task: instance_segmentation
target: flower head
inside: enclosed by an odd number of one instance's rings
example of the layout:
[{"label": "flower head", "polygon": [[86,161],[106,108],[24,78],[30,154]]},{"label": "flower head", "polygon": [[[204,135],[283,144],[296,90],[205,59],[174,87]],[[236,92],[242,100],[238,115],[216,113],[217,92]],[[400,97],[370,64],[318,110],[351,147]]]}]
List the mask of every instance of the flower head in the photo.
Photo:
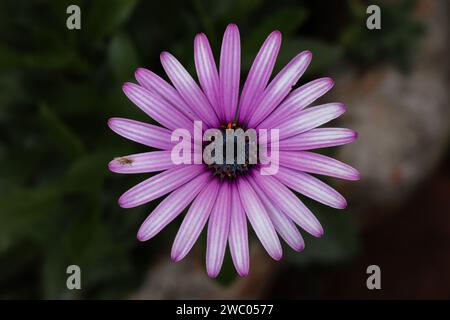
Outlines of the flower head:
[{"label": "flower head", "polygon": [[[310,174],[317,174],[352,180],[359,180],[359,172],[348,165],[326,156],[308,151],[312,149],[342,145],[356,140],[356,133],[348,128],[317,128],[346,112],[342,103],[331,103],[305,108],[332,88],[334,82],[329,78],[317,79],[292,90],[310,63],[313,54],[309,50],[299,53],[269,82],[281,44],[281,32],[273,31],[261,46],[240,92],[240,35],[236,25],[230,24],[224,33],[218,70],[207,37],[203,34],[196,35],[194,42],[195,63],[199,85],[175,57],[166,51],[161,54],[161,63],[172,85],[151,71],[140,68],[134,73],[139,84],[127,83],[122,88],[129,99],[153,119],[160,123],[162,127],[122,118],[111,118],[108,123],[111,129],[123,137],[160,150],[116,158],[109,163],[110,170],[120,173],[144,173],[162,171],[133,187],[120,197],[119,205],[124,208],[135,207],[167,195],[143,223],[138,232],[138,240],[145,241],[153,237],[180,214],[184,209],[189,208],[174,241],[171,256],[174,261],[179,261],[187,255],[207,223],[206,267],[209,276],[216,277],[220,271],[226,248],[228,244],[236,271],[242,276],[249,273],[248,221],[271,258],[278,260],[283,256],[279,236],[295,250],[302,251],[305,243],[296,225],[317,238],[323,234],[322,226],[313,214],[292,191],[293,190],[326,205],[341,209],[346,207],[346,200],[335,190]],[[188,146],[182,150],[189,160],[204,156],[202,162],[174,161],[180,142],[173,135],[178,129]],[[228,140],[228,132],[249,132],[254,129],[255,141],[249,133],[239,144],[237,135]],[[264,174],[268,158],[276,164],[270,174]],[[214,128],[214,139],[203,138]],[[229,157],[228,151],[232,149],[236,152]],[[214,142],[221,147],[210,148]],[[278,155],[271,159],[268,153]],[[202,124],[201,128],[195,127],[198,122]],[[265,139],[269,146],[262,144]]]}]

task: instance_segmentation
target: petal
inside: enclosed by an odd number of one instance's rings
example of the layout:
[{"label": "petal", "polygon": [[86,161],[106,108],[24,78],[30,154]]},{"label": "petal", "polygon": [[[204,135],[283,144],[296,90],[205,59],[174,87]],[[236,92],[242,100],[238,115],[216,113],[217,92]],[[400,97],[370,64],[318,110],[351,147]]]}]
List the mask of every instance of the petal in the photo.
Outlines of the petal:
[{"label": "petal", "polygon": [[192,131],[193,124],[191,120],[158,95],[138,85],[131,83],[126,83],[123,87],[123,91],[131,101],[152,118],[167,128],[173,130],[180,128],[185,128]]},{"label": "petal", "polygon": [[297,170],[345,179],[348,180],[360,180],[360,173],[354,168],[335,159],[323,155],[305,151],[280,151],[279,153],[280,165]]},{"label": "petal", "polygon": [[220,90],[221,106],[223,114],[222,120],[226,120],[226,123],[233,121],[238,101],[240,76],[240,57],[241,53],[240,42],[240,37],[238,27],[234,24],[229,24],[224,34],[221,51],[220,60],[220,69],[219,73],[220,79]]},{"label": "petal", "polygon": [[251,174],[257,183],[270,200],[290,218],[303,229],[314,236],[319,237],[323,235],[323,229],[316,217],[312,213],[300,200],[296,195],[274,177],[267,175],[263,176],[258,172]]},{"label": "petal", "polygon": [[196,120],[197,117],[194,112],[189,105],[187,105],[175,88],[159,76],[151,71],[143,68],[138,68],[135,72],[135,77],[139,84],[148,90],[153,92],[157,94],[168,102],[189,118],[191,120]]},{"label": "petal", "polygon": [[108,165],[109,169],[114,172],[119,173],[145,173],[149,172],[160,171],[172,168],[176,166],[171,159],[171,151],[155,151],[144,153],[134,154],[116,158],[111,161]]},{"label": "petal", "polygon": [[208,226],[207,240],[206,263],[207,272],[210,277],[216,277],[220,271],[224,258],[228,235],[229,235],[231,202],[230,193],[230,184],[226,181],[224,181],[221,186],[209,219]]},{"label": "petal", "polygon": [[208,40],[205,34],[201,33],[202,34],[197,34],[194,40],[194,52],[195,66],[200,84],[207,98],[217,114],[219,114],[220,107],[219,92],[219,77],[213,54]]},{"label": "petal", "polygon": [[267,38],[261,47],[252,65],[243,88],[239,104],[238,115],[239,123],[247,123],[249,115],[254,106],[256,101],[263,97],[263,94],[272,73],[276,60],[281,44],[281,33],[278,31],[273,31]]},{"label": "petal", "polygon": [[188,166],[176,167],[158,174],[142,182],[125,192],[119,199],[119,205],[124,208],[131,208],[146,203],[166,194],[184,184],[200,174],[206,169],[203,165],[186,165]]},{"label": "petal", "polygon": [[277,234],[265,208],[261,202],[258,196],[248,182],[246,178],[241,177],[237,182],[240,197],[242,205],[253,228],[256,234],[263,246],[271,257],[276,260],[282,259],[282,249]]},{"label": "petal", "polygon": [[279,135],[279,139],[282,140],[290,137],[307,131],[317,127],[334,119],[338,117],[345,112],[345,106],[340,103],[331,103],[309,108],[301,111],[297,113],[289,119],[279,125],[280,129]]},{"label": "petal", "polygon": [[298,88],[289,94],[287,98],[264,120],[258,126],[258,128],[271,128],[277,126],[292,115],[308,106],[326,93],[333,87],[334,83],[331,78],[321,78],[310,82]]},{"label": "petal", "polygon": [[255,183],[253,179],[249,179],[249,181],[261,200],[266,209],[273,224],[276,230],[280,235],[294,250],[299,251],[303,250],[305,245],[302,237],[299,231],[296,226],[291,219],[286,216],[281,210],[274,205],[264,193],[260,187]]},{"label": "petal", "polygon": [[342,209],[346,207],[347,203],[345,199],[341,194],[320,180],[310,175],[303,172],[299,172],[285,167],[280,167],[277,174],[273,176],[288,187],[306,196],[319,202],[334,208]]},{"label": "petal", "polygon": [[189,252],[199,236],[205,225],[212,210],[213,206],[216,201],[219,188],[219,184],[218,179],[212,179],[208,185],[201,192],[194,201],[184,219],[177,234],[172,247],[171,258],[177,262],[184,258]]},{"label": "petal", "polygon": [[207,184],[211,176],[209,172],[204,172],[184,185],[176,189],[161,202],[146,219],[141,226],[138,232],[137,236],[140,241],[146,241],[153,237],[178,216],[190,203]]},{"label": "petal", "polygon": [[312,57],[312,53],[309,51],[303,51],[291,60],[278,74],[271,82],[265,91],[264,97],[259,105],[255,107],[249,121],[247,127],[254,128],[271,113],[288,94],[292,88],[297,82],[308,66]]},{"label": "petal", "polygon": [[231,217],[229,235],[229,245],[232,258],[236,270],[240,276],[246,276],[249,271],[249,250],[248,239],[247,222],[244,209],[243,209],[236,184],[233,183],[231,187]]},{"label": "petal", "polygon": [[323,148],[347,144],[353,142],[357,137],[357,133],[352,130],[344,128],[317,128],[283,140],[279,142],[279,149],[282,150],[299,150],[297,151]]},{"label": "petal", "polygon": [[125,138],[150,147],[167,150],[172,149],[175,143],[171,142],[171,132],[170,130],[153,125],[129,119],[121,118],[110,118],[108,121],[108,126],[115,132]]},{"label": "petal", "polygon": [[167,52],[163,52],[160,57],[162,65],[168,76],[177,90],[185,101],[196,114],[200,118],[195,120],[201,120],[211,127],[219,127],[219,121],[212,107],[206,97],[192,77],[174,56]]}]

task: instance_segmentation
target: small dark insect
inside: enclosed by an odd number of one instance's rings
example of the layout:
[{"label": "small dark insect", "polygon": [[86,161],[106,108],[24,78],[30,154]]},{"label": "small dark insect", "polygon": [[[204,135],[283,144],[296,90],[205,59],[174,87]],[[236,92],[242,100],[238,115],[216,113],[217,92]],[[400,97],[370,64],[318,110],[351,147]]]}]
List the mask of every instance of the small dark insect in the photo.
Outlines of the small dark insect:
[{"label": "small dark insect", "polygon": [[115,160],[116,160],[122,165],[130,164],[134,161],[125,157],[118,157],[120,158],[115,158]]}]

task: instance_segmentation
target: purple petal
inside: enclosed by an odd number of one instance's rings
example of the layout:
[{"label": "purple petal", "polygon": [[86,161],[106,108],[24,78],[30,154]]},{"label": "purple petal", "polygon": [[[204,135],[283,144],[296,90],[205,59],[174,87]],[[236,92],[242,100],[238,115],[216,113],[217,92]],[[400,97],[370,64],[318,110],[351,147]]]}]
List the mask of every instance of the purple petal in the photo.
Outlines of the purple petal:
[{"label": "purple petal", "polygon": [[177,262],[184,258],[189,252],[199,236],[205,225],[212,210],[213,206],[216,201],[219,188],[219,184],[218,179],[212,179],[208,185],[201,192],[194,201],[184,219],[177,234],[172,247],[171,258]]},{"label": "purple petal", "polygon": [[254,109],[247,127],[254,128],[271,113],[288,94],[292,88],[296,83],[307,68],[312,58],[312,53],[309,51],[303,51],[291,60],[279,73],[271,82],[265,91],[263,99]]},{"label": "purple petal", "polygon": [[205,167],[202,165],[186,165],[188,166],[176,167],[168,170],[154,176],[142,182],[125,192],[119,199],[119,205],[124,208],[131,208],[148,202],[166,194],[184,184],[205,171]]},{"label": "purple petal", "polygon": [[121,118],[110,118],[108,121],[108,126],[115,132],[125,138],[147,146],[159,149],[168,150],[172,149],[175,144],[171,140],[171,132],[170,130],[153,125],[129,119]]},{"label": "purple petal", "polygon": [[211,127],[219,127],[219,121],[212,107],[206,97],[192,77],[174,56],[167,52],[163,52],[160,57],[162,65],[168,76],[177,90],[186,102],[196,114],[200,118],[195,120],[201,120]]},{"label": "purple petal", "polygon": [[341,209],[345,208],[347,205],[345,198],[335,190],[320,180],[310,175],[303,172],[299,172],[285,167],[280,167],[278,173],[273,176],[288,187],[308,197],[326,205],[336,208]]},{"label": "purple petal", "polygon": [[131,101],[152,118],[167,128],[173,130],[180,128],[185,128],[191,131],[193,130],[193,125],[192,121],[166,101],[156,94],[138,85],[131,83],[126,83],[123,87],[123,91]]},{"label": "purple petal", "polygon": [[221,106],[223,115],[221,120],[223,120],[227,123],[232,122],[237,106],[239,93],[240,71],[240,57],[241,53],[240,44],[240,37],[238,27],[234,24],[229,24],[224,34],[222,44],[220,59],[220,69],[219,73],[220,79],[220,90]]},{"label": "purple petal", "polygon": [[114,172],[119,173],[144,173],[151,172],[160,171],[172,168],[176,166],[171,159],[171,151],[154,151],[152,152],[134,154],[116,158],[111,161],[108,165],[109,169]]},{"label": "purple petal", "polygon": [[261,47],[252,65],[243,88],[239,104],[238,115],[239,123],[247,122],[251,110],[253,109],[255,101],[259,100],[262,96],[272,73],[281,44],[281,33],[278,31],[273,31],[267,38]]},{"label": "purple petal", "polygon": [[213,54],[208,40],[205,34],[201,33],[202,34],[197,34],[194,40],[194,50],[195,66],[200,84],[207,98],[217,114],[220,114],[219,83],[220,85],[219,77]]},{"label": "purple petal", "polygon": [[352,130],[344,128],[317,128],[286,139],[279,142],[279,149],[282,150],[299,150],[297,151],[323,148],[347,144],[353,142],[357,137],[357,133]]},{"label": "purple petal", "polygon": [[297,113],[289,119],[282,123],[280,125],[279,139],[282,140],[290,137],[307,131],[313,129],[338,117],[345,112],[345,106],[340,103],[331,103],[309,108],[301,111]]},{"label": "purple petal", "polygon": [[360,173],[354,168],[348,165],[330,157],[315,153],[304,151],[279,151],[280,165],[297,170],[312,173],[335,177],[350,180],[360,180]]},{"label": "purple petal", "polygon": [[246,276],[249,271],[249,253],[247,223],[244,209],[243,209],[236,184],[233,183],[231,187],[231,217],[229,235],[229,245],[232,258],[236,270],[240,276]]},{"label": "purple petal", "polygon": [[323,236],[323,229],[316,217],[312,213],[300,200],[296,195],[274,177],[268,175],[262,176],[259,172],[255,172],[252,176],[260,187],[270,200],[290,218],[303,229],[312,235],[318,237]]},{"label": "purple petal", "polygon": [[261,201],[245,177],[241,177],[237,182],[238,189],[242,205],[255,232],[263,246],[271,257],[276,260],[282,259],[282,249],[277,234],[265,208],[262,204]]},{"label": "purple petal", "polygon": [[195,120],[198,118],[195,113],[191,108],[182,98],[176,89],[159,76],[151,71],[143,68],[138,68],[135,72],[135,77],[139,84],[148,90],[153,92],[157,94],[168,102],[189,118],[191,120]]},{"label": "purple petal", "polygon": [[220,271],[224,258],[227,241],[229,235],[231,203],[230,190],[230,185],[228,181],[224,181],[221,186],[209,219],[208,226],[207,240],[206,263],[207,272],[210,277],[216,277]]},{"label": "purple petal", "polygon": [[277,126],[292,115],[301,110],[325,94],[333,87],[334,83],[331,78],[321,78],[310,82],[298,88],[289,94],[287,98],[264,120],[258,126],[258,128],[272,128]]},{"label": "purple petal", "polygon": [[211,176],[209,172],[204,172],[184,185],[176,189],[163,200],[146,219],[141,226],[136,237],[141,241],[146,241],[153,237],[157,234],[180,214],[191,202],[206,185]]},{"label": "purple petal", "polygon": [[264,193],[262,189],[255,183],[253,179],[249,179],[250,183],[258,195],[266,209],[273,224],[276,230],[280,235],[294,250],[299,251],[303,250],[305,245],[302,237],[299,231],[295,225],[290,218],[289,218],[274,205]]}]

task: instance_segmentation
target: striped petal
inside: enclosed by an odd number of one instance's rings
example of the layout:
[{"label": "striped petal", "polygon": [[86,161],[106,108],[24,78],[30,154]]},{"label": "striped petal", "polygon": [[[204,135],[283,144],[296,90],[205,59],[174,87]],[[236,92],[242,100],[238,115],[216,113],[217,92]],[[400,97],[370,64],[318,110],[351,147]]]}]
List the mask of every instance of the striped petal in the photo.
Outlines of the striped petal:
[{"label": "striped petal", "polygon": [[171,140],[171,132],[170,130],[153,125],[129,119],[121,118],[110,118],[108,121],[108,126],[116,133],[125,138],[147,146],[159,149],[168,150],[172,149],[175,144]]},{"label": "striped petal", "polygon": [[270,200],[290,218],[303,229],[312,235],[318,237],[323,236],[323,229],[316,217],[313,214],[300,200],[296,195],[274,177],[267,175],[263,176],[258,172],[252,174],[252,176]]},{"label": "striped petal", "polygon": [[297,251],[303,250],[305,245],[302,237],[299,231],[291,219],[289,218],[273,204],[258,185],[254,182],[253,178],[248,180],[258,195],[266,209],[273,224],[276,230],[284,240],[288,243],[290,247]]},{"label": "striped petal", "polygon": [[185,209],[204,187],[210,178],[209,172],[204,172],[184,185],[176,189],[163,200],[146,219],[141,226],[136,237],[141,241],[146,241],[153,237],[172,221]]},{"label": "striped petal", "polygon": [[206,223],[216,200],[219,188],[219,183],[217,179],[212,179],[208,185],[204,188],[194,201],[184,219],[177,234],[172,247],[171,258],[177,262],[184,258],[189,252],[195,243]]},{"label": "striped petal", "polygon": [[160,171],[172,168],[176,166],[171,159],[171,151],[153,151],[155,152],[140,153],[116,158],[108,164],[108,168],[112,171],[118,173],[144,173],[151,172]]},{"label": "striped petal", "polygon": [[329,91],[333,87],[334,83],[331,78],[321,78],[310,82],[298,88],[289,94],[287,98],[257,127],[260,128],[271,128],[276,127],[286,119],[297,112],[303,109],[309,105]]},{"label": "striped petal", "polygon": [[175,88],[158,75],[149,70],[142,68],[138,68],[135,72],[135,77],[139,84],[148,90],[153,92],[157,94],[168,102],[189,118],[192,121],[198,119],[194,112],[189,105],[187,105]]},{"label": "striped petal", "polygon": [[231,214],[229,236],[229,245],[232,258],[236,270],[240,276],[246,276],[249,271],[249,252],[247,222],[244,210],[241,203],[237,186],[233,183],[231,187]]},{"label": "striped petal", "polygon": [[360,180],[360,173],[354,168],[333,158],[319,154],[306,151],[279,151],[279,157],[280,165],[297,170],[312,173],[335,177],[350,180]]},{"label": "striped petal", "polygon": [[239,28],[234,24],[229,24],[224,34],[221,48],[219,78],[220,76],[220,93],[222,113],[222,119],[227,123],[232,122],[237,106],[239,93],[241,54]]},{"label": "striped petal", "polygon": [[194,52],[195,66],[200,84],[207,98],[217,114],[220,114],[219,83],[220,85],[219,77],[213,54],[208,40],[205,34],[201,33],[202,34],[197,34],[194,40]]},{"label": "striped petal", "polygon": [[282,150],[299,150],[297,151],[322,148],[343,145],[353,142],[357,137],[357,133],[352,130],[344,128],[317,128],[283,140],[279,142],[279,149]]},{"label": "striped petal", "polygon": [[336,118],[343,114],[345,111],[345,106],[340,103],[331,103],[309,108],[301,111],[297,113],[289,119],[282,123],[280,125],[279,139],[282,140],[299,134],[315,128]]},{"label": "striped petal", "polygon": [[334,208],[341,209],[345,208],[347,205],[345,198],[335,190],[320,180],[306,173],[297,171],[284,167],[280,167],[278,173],[273,176],[288,187],[306,196],[319,202]]},{"label": "striped petal", "polygon": [[186,165],[188,166],[177,167],[170,169],[145,180],[124,193],[119,199],[119,205],[124,208],[128,208],[135,207],[153,200],[168,193],[184,184],[200,174],[206,169],[203,165]]},{"label": "striped petal", "polygon": [[254,109],[247,127],[254,128],[271,113],[288,94],[292,88],[297,82],[308,66],[312,57],[312,53],[309,51],[303,51],[291,60],[279,73],[271,82],[265,91],[264,97],[259,105],[254,107]]},{"label": "striped petal", "polygon": [[131,83],[126,83],[123,87],[123,91],[131,101],[152,118],[167,128],[173,130],[180,128],[185,128],[192,131],[193,124],[192,121],[170,104],[158,95],[138,85]]},{"label": "striped petal", "polygon": [[207,240],[206,263],[207,272],[210,277],[216,277],[220,271],[224,258],[228,235],[229,235],[231,202],[230,191],[230,184],[226,181],[224,181],[221,186],[209,219],[208,226]]},{"label": "striped petal", "polygon": [[282,248],[273,225],[266,210],[258,196],[246,179],[247,178],[241,177],[237,182],[240,197],[242,205],[251,224],[256,234],[263,246],[271,257],[276,260],[282,259]]},{"label": "striped petal", "polygon": [[281,44],[281,33],[278,31],[273,31],[267,38],[261,47],[251,67],[242,91],[239,104],[238,115],[239,123],[246,123],[250,114],[254,106],[262,97],[273,70]]},{"label": "striped petal", "polygon": [[192,77],[174,56],[167,52],[163,52],[160,57],[163,67],[171,81],[184,100],[191,108],[199,118],[195,120],[201,120],[211,127],[218,127],[219,123],[218,119],[212,107],[206,97]]}]

